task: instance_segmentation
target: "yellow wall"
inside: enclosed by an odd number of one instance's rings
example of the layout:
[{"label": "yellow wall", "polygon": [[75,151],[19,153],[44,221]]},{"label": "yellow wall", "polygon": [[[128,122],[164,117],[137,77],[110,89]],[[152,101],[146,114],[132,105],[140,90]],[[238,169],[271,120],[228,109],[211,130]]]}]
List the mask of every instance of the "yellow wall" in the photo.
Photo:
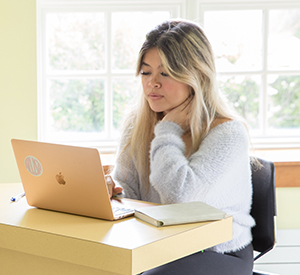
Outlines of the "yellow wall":
[{"label": "yellow wall", "polygon": [[36,56],[36,0],[0,0],[0,128],[0,183],[7,182],[20,182],[10,142],[11,138],[37,139],[37,91]]},{"label": "yellow wall", "polygon": [[[36,0],[0,0],[0,127],[0,183],[21,182],[18,173],[10,143],[11,138],[18,138],[36,140],[37,136],[37,79],[36,56]],[[278,215],[278,228],[300,228],[300,188],[278,188],[277,193]]]},{"label": "yellow wall", "polygon": [[300,229],[300,187],[295,187],[297,188],[276,188],[277,210],[277,223],[278,229]]}]

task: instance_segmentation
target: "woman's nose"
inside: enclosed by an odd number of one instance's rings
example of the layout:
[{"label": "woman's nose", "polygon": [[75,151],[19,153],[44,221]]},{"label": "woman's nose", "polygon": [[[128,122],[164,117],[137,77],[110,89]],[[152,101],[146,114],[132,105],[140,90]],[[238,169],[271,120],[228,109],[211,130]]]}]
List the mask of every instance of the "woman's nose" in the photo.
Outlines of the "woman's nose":
[{"label": "woman's nose", "polygon": [[161,87],[161,84],[158,78],[156,77],[151,77],[153,78],[149,81],[148,85],[149,84],[151,88],[156,88],[156,89]]}]

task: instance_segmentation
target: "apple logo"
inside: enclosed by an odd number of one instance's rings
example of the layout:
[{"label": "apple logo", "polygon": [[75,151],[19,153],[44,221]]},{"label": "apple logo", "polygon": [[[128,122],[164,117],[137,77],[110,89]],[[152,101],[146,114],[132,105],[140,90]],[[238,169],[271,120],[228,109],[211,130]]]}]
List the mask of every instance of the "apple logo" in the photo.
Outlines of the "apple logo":
[{"label": "apple logo", "polygon": [[65,182],[64,177],[61,172],[55,176],[56,180],[59,184],[64,185],[66,184],[66,180]]}]

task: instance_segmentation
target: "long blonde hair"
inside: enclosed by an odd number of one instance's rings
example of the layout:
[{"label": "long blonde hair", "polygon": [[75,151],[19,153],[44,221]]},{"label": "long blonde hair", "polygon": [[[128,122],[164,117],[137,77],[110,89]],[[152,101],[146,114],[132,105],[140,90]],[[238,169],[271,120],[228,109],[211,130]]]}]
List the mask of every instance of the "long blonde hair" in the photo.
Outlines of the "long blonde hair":
[{"label": "long blonde hair", "polygon": [[[188,84],[192,89],[194,97],[191,103],[191,110],[189,123],[190,132],[192,143],[192,153],[198,150],[200,144],[207,134],[213,122],[216,118],[237,118],[228,106],[226,101],[220,93],[217,87],[215,63],[211,46],[207,38],[201,28],[193,22],[181,20],[173,20],[164,22],[148,33],[145,41],[139,53],[136,71],[136,76],[140,75],[143,59],[146,52],[150,49],[156,47],[158,50],[164,68],[169,76],[180,82]],[[129,116],[124,126],[130,129],[125,148],[130,147],[130,156],[135,159],[136,166],[138,173],[144,182],[148,182],[150,162],[149,157],[150,144],[153,138],[154,125],[163,118],[163,114],[152,111],[144,95],[141,93],[140,101],[132,111]]]}]

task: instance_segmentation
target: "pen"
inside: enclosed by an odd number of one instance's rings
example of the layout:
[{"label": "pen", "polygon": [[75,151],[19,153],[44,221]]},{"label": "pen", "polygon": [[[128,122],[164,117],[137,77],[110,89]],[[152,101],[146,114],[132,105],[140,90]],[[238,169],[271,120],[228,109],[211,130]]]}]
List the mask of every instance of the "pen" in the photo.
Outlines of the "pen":
[{"label": "pen", "polygon": [[22,193],[18,195],[11,198],[11,202],[16,202],[25,196],[25,193]]}]

